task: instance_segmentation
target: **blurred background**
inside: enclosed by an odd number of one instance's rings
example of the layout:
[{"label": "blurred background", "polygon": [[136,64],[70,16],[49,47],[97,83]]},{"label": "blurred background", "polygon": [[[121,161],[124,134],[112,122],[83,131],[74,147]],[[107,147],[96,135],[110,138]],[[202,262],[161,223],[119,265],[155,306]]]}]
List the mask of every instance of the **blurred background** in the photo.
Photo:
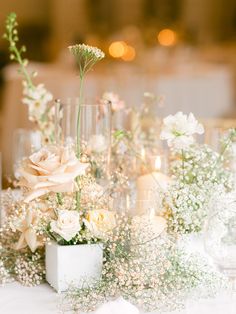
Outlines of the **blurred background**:
[{"label": "blurred background", "polygon": [[[38,71],[37,82],[43,82],[56,98],[64,99],[78,95],[78,82],[75,65],[68,52],[68,45],[82,42],[101,48],[106,54],[107,58],[96,67],[94,72],[89,74],[86,84],[86,94],[89,99],[99,98],[104,91],[112,91],[119,94],[129,107],[137,107],[141,105],[144,91],[166,96],[164,106],[158,108],[159,117],[181,110],[187,113],[191,111],[197,116],[208,121],[228,121],[229,125],[235,126],[236,109],[236,0],[19,0],[0,0],[0,29],[3,34],[6,15],[13,10],[18,15],[20,43],[27,46],[26,57],[31,61],[29,66]],[[8,43],[0,39],[0,145],[5,165],[4,171],[8,173],[7,163],[12,155],[12,136],[16,128],[31,128],[27,118],[27,108],[21,104],[22,92],[22,84],[15,64],[9,64]]]}]

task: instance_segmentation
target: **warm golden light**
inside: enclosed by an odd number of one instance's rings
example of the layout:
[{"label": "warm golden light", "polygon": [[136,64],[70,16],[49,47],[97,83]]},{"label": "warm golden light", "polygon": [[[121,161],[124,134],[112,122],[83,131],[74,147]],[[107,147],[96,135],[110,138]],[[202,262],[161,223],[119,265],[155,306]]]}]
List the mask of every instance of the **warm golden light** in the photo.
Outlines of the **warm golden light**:
[{"label": "warm golden light", "polygon": [[136,52],[134,48],[131,46],[127,45],[125,51],[124,55],[122,57],[123,60],[126,61],[130,61],[134,60],[135,56],[136,56]]},{"label": "warm golden light", "polygon": [[177,39],[176,33],[173,30],[169,29],[164,29],[160,31],[158,35],[158,39],[159,43],[163,46],[172,46],[176,43]]},{"label": "warm golden light", "polygon": [[155,170],[160,170],[161,168],[161,156],[157,156],[155,160]]},{"label": "warm golden light", "polygon": [[112,43],[111,44],[109,47],[109,53],[112,57],[117,58],[123,57],[126,52],[127,46],[125,42],[121,41],[117,41]]}]

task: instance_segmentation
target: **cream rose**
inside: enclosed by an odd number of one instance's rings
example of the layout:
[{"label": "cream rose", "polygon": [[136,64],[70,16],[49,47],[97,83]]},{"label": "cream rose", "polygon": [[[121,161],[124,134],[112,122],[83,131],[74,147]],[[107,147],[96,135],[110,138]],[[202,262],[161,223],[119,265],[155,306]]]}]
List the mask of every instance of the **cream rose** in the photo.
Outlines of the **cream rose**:
[{"label": "cream rose", "polygon": [[64,239],[67,241],[69,241],[77,235],[81,228],[80,221],[80,216],[78,212],[73,210],[60,210],[58,214],[58,218],[57,221],[53,220],[50,224],[51,230],[52,231],[59,235]]},{"label": "cream rose", "polygon": [[26,202],[51,192],[72,192],[77,189],[77,185],[75,179],[77,176],[85,174],[85,171],[89,164],[79,162],[73,150],[67,147],[53,146],[43,148],[39,151],[31,155],[30,157],[23,161],[21,168],[19,169],[20,179],[19,185],[27,188],[29,192],[25,199]]},{"label": "cream rose", "polygon": [[95,237],[102,238],[106,238],[106,234],[116,226],[116,220],[114,212],[107,210],[102,210],[91,210],[87,212],[86,219],[84,219],[84,221],[85,225]]}]

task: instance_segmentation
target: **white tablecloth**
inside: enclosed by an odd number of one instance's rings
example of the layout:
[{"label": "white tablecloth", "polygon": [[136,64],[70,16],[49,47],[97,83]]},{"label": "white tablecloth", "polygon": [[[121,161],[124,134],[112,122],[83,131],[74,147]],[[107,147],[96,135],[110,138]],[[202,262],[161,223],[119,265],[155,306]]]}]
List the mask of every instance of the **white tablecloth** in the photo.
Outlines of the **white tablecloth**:
[{"label": "white tablecloth", "polygon": [[[60,297],[49,285],[45,284],[32,288],[23,287],[17,283],[12,283],[0,288],[0,314],[55,314],[60,313],[58,305]],[[236,299],[232,299],[227,295],[222,295],[217,298],[196,302],[188,302],[186,310],[178,311],[164,314],[236,314]],[[121,312],[120,314],[130,314]],[[108,314],[114,314],[113,312]]]}]

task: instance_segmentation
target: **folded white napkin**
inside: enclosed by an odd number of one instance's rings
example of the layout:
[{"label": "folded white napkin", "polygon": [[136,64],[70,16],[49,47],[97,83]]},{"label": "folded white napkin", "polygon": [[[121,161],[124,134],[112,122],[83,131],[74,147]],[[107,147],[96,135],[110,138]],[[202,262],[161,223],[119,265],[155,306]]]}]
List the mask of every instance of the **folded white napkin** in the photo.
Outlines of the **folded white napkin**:
[{"label": "folded white napkin", "polygon": [[104,304],[95,311],[94,314],[138,314],[140,313],[137,307],[136,307],[122,298],[122,296],[114,301],[111,301]]}]

